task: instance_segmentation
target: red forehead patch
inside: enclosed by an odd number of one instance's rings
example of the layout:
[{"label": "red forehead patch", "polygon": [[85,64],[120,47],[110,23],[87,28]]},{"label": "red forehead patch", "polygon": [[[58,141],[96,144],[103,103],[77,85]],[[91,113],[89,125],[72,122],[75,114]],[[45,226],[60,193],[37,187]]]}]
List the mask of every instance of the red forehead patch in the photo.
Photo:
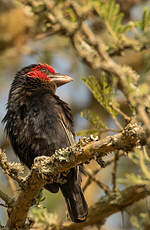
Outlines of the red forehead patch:
[{"label": "red forehead patch", "polygon": [[50,79],[47,75],[40,71],[36,70],[32,71],[31,71],[26,74],[27,77],[33,78],[37,78],[44,81],[50,81]]},{"label": "red forehead patch", "polygon": [[30,70],[35,71],[37,71],[45,68],[46,69],[51,73],[53,74],[57,74],[56,73],[52,66],[51,66],[47,64],[40,64]]}]

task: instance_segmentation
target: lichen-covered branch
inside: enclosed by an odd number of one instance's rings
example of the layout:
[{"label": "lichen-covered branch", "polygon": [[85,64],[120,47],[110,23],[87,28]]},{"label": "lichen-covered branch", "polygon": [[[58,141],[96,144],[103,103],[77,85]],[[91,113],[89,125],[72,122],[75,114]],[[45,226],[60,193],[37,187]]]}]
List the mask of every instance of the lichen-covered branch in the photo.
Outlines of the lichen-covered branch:
[{"label": "lichen-covered branch", "polygon": [[26,185],[19,195],[10,212],[9,219],[7,225],[10,229],[24,226],[29,208],[33,205],[33,201],[35,197],[44,185],[46,183],[53,183],[54,181],[58,182],[59,180],[57,176],[58,174],[68,170],[73,167],[77,165],[88,161],[92,159],[98,159],[106,155],[111,152],[116,150],[121,149],[125,151],[130,151],[134,147],[143,143],[144,135],[143,130],[136,122],[131,121],[120,134],[117,134],[113,136],[109,136],[101,140],[95,139],[93,137],[89,138],[84,138],[77,143],[73,146],[61,150],[57,150],[51,157],[43,156],[35,158],[34,164],[32,168],[31,173],[26,181]]},{"label": "lichen-covered branch", "polygon": [[5,193],[4,192],[0,190],[0,198],[4,201],[6,206],[9,207],[14,203],[14,199],[13,199]]},{"label": "lichen-covered branch", "polygon": [[58,174],[62,172],[67,171],[71,168],[74,167],[79,164],[87,162],[87,161],[92,159],[96,159],[96,160],[104,156],[105,156],[111,152],[118,150],[122,150],[126,152],[131,151],[134,147],[139,145],[143,145],[144,141],[144,133],[142,127],[137,124],[136,122],[132,121],[123,129],[123,131],[122,132],[113,136],[108,136],[101,140],[96,140],[89,138],[82,139],[75,145],[62,150],[57,150],[55,153],[52,157],[37,157],[34,162],[34,167],[39,167],[40,169],[40,174],[46,176],[46,172],[48,173],[48,177],[49,179],[49,175],[57,176]]},{"label": "lichen-covered branch", "polygon": [[12,162],[8,162],[6,155],[2,149],[0,149],[0,166],[3,170],[5,174],[9,176],[16,181],[17,181],[21,188],[22,187],[24,186],[25,179],[22,175],[21,177],[21,172],[25,171],[24,170],[24,167],[19,163]]},{"label": "lichen-covered branch", "polygon": [[29,209],[34,203],[34,199],[40,190],[44,185],[45,181],[40,178],[38,174],[38,168],[36,169],[33,168],[30,175],[27,179],[25,188],[21,191],[17,199],[14,203],[9,215],[9,218],[7,223],[7,227],[10,229],[14,229],[19,227],[23,227],[25,224],[25,223]]}]

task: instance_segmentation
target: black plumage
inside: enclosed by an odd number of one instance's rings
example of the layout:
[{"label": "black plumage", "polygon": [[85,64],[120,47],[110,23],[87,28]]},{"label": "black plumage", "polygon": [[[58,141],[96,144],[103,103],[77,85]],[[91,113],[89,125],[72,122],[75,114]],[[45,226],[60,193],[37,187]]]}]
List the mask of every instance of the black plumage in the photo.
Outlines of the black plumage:
[{"label": "black plumage", "polygon": [[[5,123],[5,128],[15,153],[19,158],[21,162],[31,168],[35,157],[43,155],[50,156],[55,153],[55,150],[69,146],[75,143],[73,128],[73,120],[71,111],[67,104],[58,97],[55,93],[57,87],[71,81],[71,78],[64,75],[56,74],[52,68],[47,65],[37,64],[39,65],[31,65],[24,68],[16,74],[10,90],[7,108],[7,112],[3,120]],[[65,179],[68,181],[64,184],[60,184],[54,183],[45,185],[45,188],[52,192],[58,192],[59,188],[60,188],[67,203],[68,211],[72,221],[77,222],[81,222],[85,220],[87,216],[88,210],[81,188],[81,176],[78,167],[71,169]]]}]

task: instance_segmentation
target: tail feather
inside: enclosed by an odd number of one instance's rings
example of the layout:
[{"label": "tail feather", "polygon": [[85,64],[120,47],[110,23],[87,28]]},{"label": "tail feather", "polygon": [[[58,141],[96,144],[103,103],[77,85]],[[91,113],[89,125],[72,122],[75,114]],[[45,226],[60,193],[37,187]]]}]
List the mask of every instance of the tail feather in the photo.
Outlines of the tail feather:
[{"label": "tail feather", "polygon": [[50,184],[46,184],[44,187],[51,192],[55,193],[58,192],[59,188],[60,188],[65,199],[67,206],[69,215],[72,221],[78,223],[85,221],[87,217],[88,213],[88,207],[83,194],[81,187],[81,178],[79,170],[79,167],[75,167],[77,168],[72,168],[68,174],[65,178],[68,181],[64,184],[60,184],[56,183]]},{"label": "tail feather", "polygon": [[[68,179],[67,183],[59,185],[65,199],[70,217],[73,222],[79,223],[85,221],[88,214],[88,207],[86,202],[82,191],[81,188],[79,181],[76,177],[69,178],[69,181]],[[75,172],[73,173],[76,174],[76,169],[71,169]]]}]

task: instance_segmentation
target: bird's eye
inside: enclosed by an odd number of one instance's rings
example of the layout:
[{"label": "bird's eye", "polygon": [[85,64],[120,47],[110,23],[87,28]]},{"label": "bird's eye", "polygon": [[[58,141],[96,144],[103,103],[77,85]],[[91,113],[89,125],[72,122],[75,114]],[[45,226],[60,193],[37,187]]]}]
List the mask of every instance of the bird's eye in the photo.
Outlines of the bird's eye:
[{"label": "bird's eye", "polygon": [[42,72],[46,74],[50,73],[49,72],[46,68],[42,68]]}]

